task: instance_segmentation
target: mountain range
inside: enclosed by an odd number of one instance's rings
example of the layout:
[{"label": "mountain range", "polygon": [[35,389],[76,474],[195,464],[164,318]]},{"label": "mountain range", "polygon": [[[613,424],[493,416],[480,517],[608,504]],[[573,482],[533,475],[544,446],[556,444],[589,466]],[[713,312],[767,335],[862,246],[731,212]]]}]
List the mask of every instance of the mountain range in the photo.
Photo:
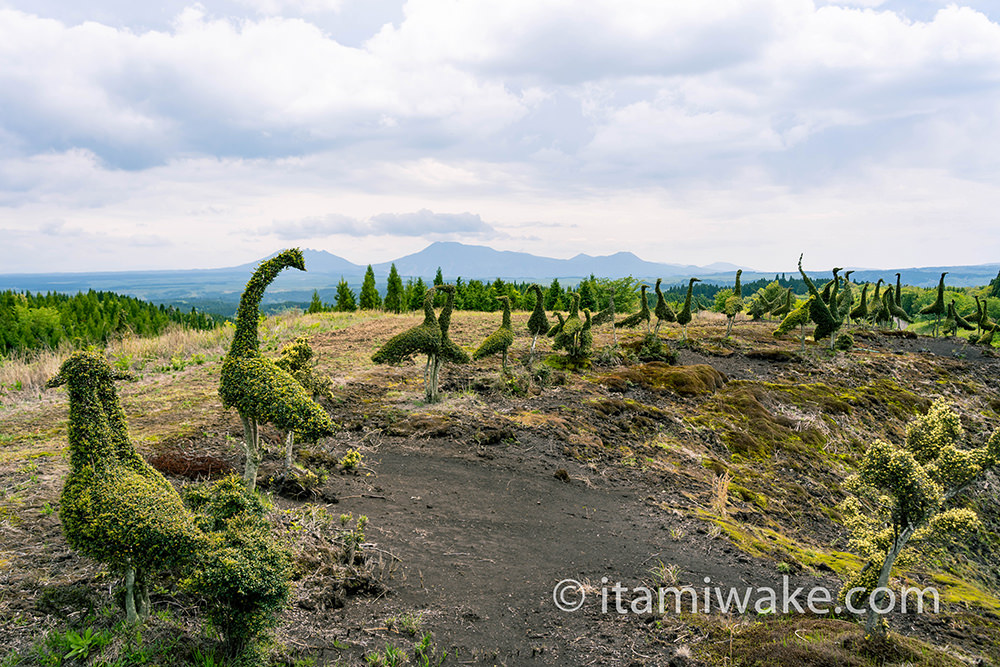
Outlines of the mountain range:
[{"label": "mountain range", "polygon": [[[683,282],[694,275],[712,283],[731,284],[738,266],[726,262],[699,266],[645,261],[629,251],[602,256],[578,255],[569,259],[559,259],[452,242],[435,242],[418,252],[391,261],[372,265],[379,288],[383,290],[390,267],[394,263],[403,279],[421,277],[429,283],[440,267],[446,280],[452,281],[456,278],[546,283],[555,278],[569,286],[591,275],[614,278],[629,276],[652,282],[661,277],[667,285]],[[231,267],[211,269],[32,274],[0,274],[0,289],[70,292],[92,289],[128,294],[155,302],[228,314],[234,310],[246,281],[254,268],[259,261]],[[284,271],[266,293],[265,304],[307,303],[315,288],[325,301],[333,301],[336,283],[343,277],[357,291],[367,268],[325,251],[304,249],[306,272]],[[948,284],[954,286],[986,285],[998,274],[1000,263],[971,266],[919,267],[896,269],[859,269],[851,276],[856,281],[894,280],[894,274],[899,271],[905,284],[928,287],[936,285],[942,271],[949,271]],[[744,267],[743,280],[747,282],[761,278],[772,278],[782,272],[764,272]],[[790,275],[797,273],[794,269],[783,273]],[[828,279],[826,271],[817,277]]]}]

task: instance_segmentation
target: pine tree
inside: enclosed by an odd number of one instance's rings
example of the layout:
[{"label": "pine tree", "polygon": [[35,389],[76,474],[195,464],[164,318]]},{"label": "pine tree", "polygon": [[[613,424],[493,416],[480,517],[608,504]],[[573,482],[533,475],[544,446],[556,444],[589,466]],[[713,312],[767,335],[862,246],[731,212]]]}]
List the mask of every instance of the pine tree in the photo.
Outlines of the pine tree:
[{"label": "pine tree", "polygon": [[407,292],[410,296],[407,310],[413,311],[422,308],[423,298],[427,291],[427,288],[422,278],[418,277],[416,281],[412,283],[412,287],[408,287]]},{"label": "pine tree", "polygon": [[533,335],[531,348],[529,354],[529,362],[533,355],[538,337],[547,333],[550,327],[544,308],[544,298],[541,287],[536,284],[532,284],[529,288],[535,295],[535,302],[532,314],[529,319],[527,325],[528,331]]},{"label": "pine tree", "polygon": [[382,307],[381,298],[377,290],[374,272],[370,263],[367,267],[360,295],[360,301],[359,305],[362,310],[372,310]]},{"label": "pine tree", "polygon": [[386,311],[394,313],[401,313],[406,305],[404,302],[404,285],[393,262],[390,269],[384,303],[384,307]]},{"label": "pine tree", "polygon": [[314,290],[310,304],[307,311],[309,314],[313,314],[323,312],[324,308],[321,300],[317,290]]},{"label": "pine tree", "polygon": [[997,277],[990,282],[989,289],[987,293],[987,297],[1000,297],[1000,273],[999,271]]},{"label": "pine tree", "polygon": [[593,274],[591,277],[582,281],[577,289],[580,296],[580,309],[596,310],[597,305],[594,290],[594,286],[595,280]]},{"label": "pine tree", "polygon": [[336,309],[341,312],[352,312],[356,310],[357,306],[354,293],[350,288],[346,280],[342,277],[337,285],[336,302]]},{"label": "pine tree", "polygon": [[[447,295],[442,291],[436,291],[434,303],[435,307],[441,307],[446,303]],[[433,286],[436,287],[444,284],[443,273],[441,267],[438,267],[433,282]]]},{"label": "pine tree", "polygon": [[562,307],[563,299],[563,291],[559,283],[558,279],[554,279],[546,292],[545,303],[546,310],[554,310]]}]

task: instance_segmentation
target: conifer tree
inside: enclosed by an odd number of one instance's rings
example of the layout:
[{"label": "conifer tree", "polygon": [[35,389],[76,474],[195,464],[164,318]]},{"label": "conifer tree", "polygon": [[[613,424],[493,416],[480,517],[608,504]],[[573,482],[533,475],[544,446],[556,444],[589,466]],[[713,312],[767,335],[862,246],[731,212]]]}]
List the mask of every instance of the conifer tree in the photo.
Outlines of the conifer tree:
[{"label": "conifer tree", "polygon": [[412,289],[407,291],[412,295],[409,300],[407,309],[411,311],[421,308],[423,303],[423,299],[426,294],[428,288],[426,286],[422,278],[418,277],[416,281],[412,283]]},{"label": "conifer tree", "polygon": [[545,305],[548,310],[555,310],[562,307],[563,297],[563,292],[558,279],[554,278],[547,291],[546,290]]},{"label": "conifer tree", "polygon": [[971,509],[954,506],[953,501],[1000,461],[1000,431],[995,432],[982,447],[970,448],[963,447],[964,434],[958,414],[945,399],[938,399],[926,414],[909,425],[902,448],[877,439],[862,458],[857,474],[846,481],[843,487],[853,494],[840,507],[851,535],[850,545],[866,562],[865,566],[846,581],[841,592],[842,601],[849,595],[865,601],[874,595],[866,620],[867,634],[884,635],[886,627],[880,614],[871,610],[886,608],[882,602],[892,569],[913,562],[915,555],[909,545],[911,540],[923,542],[945,538],[954,541],[981,527],[978,517]]},{"label": "conifer tree", "polygon": [[541,287],[536,284],[529,286],[529,291],[534,292],[535,296],[535,302],[532,314],[529,319],[527,325],[528,331],[533,335],[531,347],[529,354],[529,363],[533,356],[537,340],[540,335],[544,335],[548,333],[550,326],[545,313],[544,304],[544,299]]},{"label": "conifer tree", "polygon": [[352,312],[356,310],[357,306],[354,293],[350,288],[346,280],[342,277],[337,285],[336,300],[336,310],[342,312]]},{"label": "conifer tree", "polygon": [[377,290],[374,272],[370,263],[367,267],[360,295],[360,301],[359,305],[361,310],[373,310],[382,307],[381,298]]},{"label": "conifer tree", "polygon": [[942,272],[937,289],[937,296],[935,301],[927,306],[920,310],[920,314],[925,315],[934,315],[936,319],[933,330],[933,336],[936,337],[941,317],[947,315],[947,308],[944,300],[945,278],[948,272]]},{"label": "conifer tree", "polygon": [[991,281],[987,295],[989,297],[1000,297],[1000,273],[999,271],[997,277]]},{"label": "conifer tree", "polygon": [[401,313],[407,304],[404,303],[404,286],[393,262],[390,269],[384,303],[384,307],[387,312],[396,313]]},{"label": "conifer tree", "polygon": [[310,314],[320,313],[325,310],[317,290],[314,290],[310,304],[307,311]]},{"label": "conifer tree", "polygon": [[693,286],[695,282],[700,282],[700,278],[690,278],[685,301],[681,311],[677,313],[677,322],[682,326],[683,334],[683,339],[686,340],[687,336],[687,326],[692,320],[692,314],[691,307],[693,292]]},{"label": "conifer tree", "polygon": [[[435,300],[435,307],[442,307],[447,300],[445,292],[441,291],[436,291]],[[433,282],[433,287],[437,287],[441,285],[445,284],[441,267],[438,267]]]}]

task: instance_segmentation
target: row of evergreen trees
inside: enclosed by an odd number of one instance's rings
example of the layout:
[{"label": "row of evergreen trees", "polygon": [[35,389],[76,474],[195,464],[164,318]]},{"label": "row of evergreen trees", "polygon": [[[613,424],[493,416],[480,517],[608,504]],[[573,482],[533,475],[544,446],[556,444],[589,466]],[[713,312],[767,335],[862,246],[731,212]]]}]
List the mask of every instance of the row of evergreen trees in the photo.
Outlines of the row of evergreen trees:
[{"label": "row of evergreen trees", "polygon": [[110,292],[92,290],[75,294],[17,292],[9,290],[0,293],[0,354],[4,355],[19,351],[54,348],[64,341],[70,341],[77,345],[103,344],[113,337],[129,333],[141,336],[159,335],[172,323],[198,329],[210,329],[219,325],[222,319],[193,309],[187,313],[172,306],[156,305],[140,299]]}]

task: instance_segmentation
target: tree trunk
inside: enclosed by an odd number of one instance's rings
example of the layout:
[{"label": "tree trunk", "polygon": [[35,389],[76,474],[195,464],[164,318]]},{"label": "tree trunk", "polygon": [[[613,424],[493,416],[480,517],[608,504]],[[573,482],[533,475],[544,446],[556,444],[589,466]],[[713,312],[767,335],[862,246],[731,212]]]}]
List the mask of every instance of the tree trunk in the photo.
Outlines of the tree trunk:
[{"label": "tree trunk", "polygon": [[294,433],[295,431],[288,431],[286,435],[285,442],[286,447],[285,450],[285,468],[286,474],[291,472],[293,464]]},{"label": "tree trunk", "polygon": [[135,590],[135,579],[136,573],[134,567],[129,566],[126,572],[125,579],[126,590],[125,593],[125,601],[126,619],[128,624],[133,625],[137,623],[138,619],[134,594]]},{"label": "tree trunk", "polygon": [[805,351],[805,336],[806,338],[805,329],[805,325],[801,323],[800,328],[800,351],[803,352]]},{"label": "tree trunk", "polygon": [[[915,530],[913,527],[908,527],[900,533],[887,553],[880,570],[876,588],[882,588],[887,587],[893,564],[896,560]],[[866,635],[884,636],[886,631],[885,624],[881,622],[883,616],[869,608],[866,614]],[[871,606],[880,606],[885,593],[879,593],[875,598]]]},{"label": "tree trunk", "polygon": [[436,355],[429,355],[428,360],[427,371],[425,375],[425,400],[429,403],[434,403],[439,400],[438,379],[441,362],[440,358]]},{"label": "tree trunk", "polygon": [[726,338],[729,338],[735,321],[735,317],[727,318],[727,323]]},{"label": "tree trunk", "polygon": [[262,459],[262,455],[259,444],[259,430],[257,422],[253,419],[241,415],[244,429],[244,445],[246,456],[244,479],[248,489],[252,491],[255,490],[257,473]]},{"label": "tree trunk", "polygon": [[529,364],[532,362],[536,344],[539,334],[535,333],[533,337],[532,343],[529,354]]}]

